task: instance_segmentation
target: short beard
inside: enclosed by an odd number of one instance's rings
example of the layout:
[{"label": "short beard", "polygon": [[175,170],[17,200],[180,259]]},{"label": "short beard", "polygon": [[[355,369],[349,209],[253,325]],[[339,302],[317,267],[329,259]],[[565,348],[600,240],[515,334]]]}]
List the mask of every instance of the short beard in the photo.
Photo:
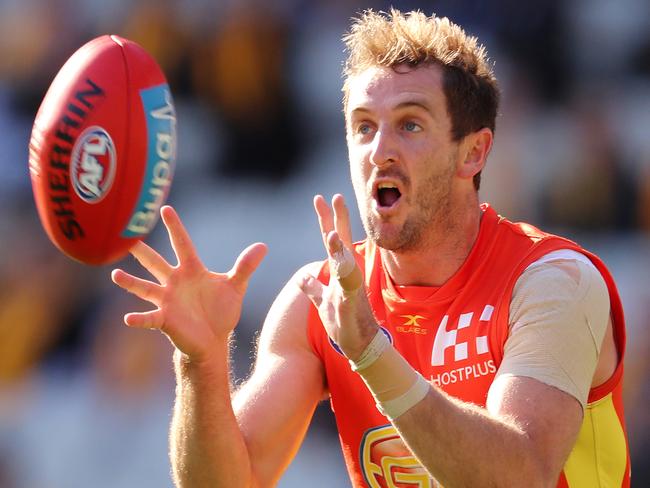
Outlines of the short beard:
[{"label": "short beard", "polygon": [[378,246],[386,250],[403,253],[416,251],[432,244],[437,237],[431,234],[432,228],[439,235],[451,228],[452,207],[451,198],[453,176],[455,172],[455,163],[458,153],[458,148],[451,156],[446,167],[438,173],[432,174],[420,188],[421,192],[414,196],[417,212],[406,219],[398,235],[387,236],[380,233],[371,215],[365,215],[364,224],[367,235]]}]

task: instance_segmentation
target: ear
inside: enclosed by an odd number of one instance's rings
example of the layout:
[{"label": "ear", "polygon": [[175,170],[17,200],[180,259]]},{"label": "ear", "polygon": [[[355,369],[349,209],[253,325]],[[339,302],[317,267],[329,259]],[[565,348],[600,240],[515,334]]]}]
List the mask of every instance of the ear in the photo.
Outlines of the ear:
[{"label": "ear", "polygon": [[464,179],[471,179],[484,168],[485,164],[493,142],[493,132],[488,128],[484,128],[467,135],[462,142],[460,148],[460,155],[463,156],[458,162],[458,176]]}]

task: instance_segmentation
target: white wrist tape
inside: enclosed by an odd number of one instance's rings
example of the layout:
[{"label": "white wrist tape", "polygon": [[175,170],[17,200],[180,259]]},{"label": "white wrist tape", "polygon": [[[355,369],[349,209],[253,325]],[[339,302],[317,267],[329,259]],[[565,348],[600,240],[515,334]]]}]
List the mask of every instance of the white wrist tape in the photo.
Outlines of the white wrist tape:
[{"label": "white wrist tape", "polygon": [[378,410],[391,421],[393,421],[409,410],[418,403],[425,398],[431,386],[418,372],[416,382],[410,387],[408,391],[399,397],[392,400],[382,402],[377,401],[376,405]]},{"label": "white wrist tape", "polygon": [[341,246],[341,251],[337,252],[331,257],[330,262],[332,273],[339,280],[347,277],[352,273],[355,268],[356,264],[353,254],[345,246]]},{"label": "white wrist tape", "polygon": [[425,398],[431,386],[421,374],[413,368],[399,352],[391,346],[390,341],[380,328],[357,361],[349,361],[353,371],[357,372],[361,376],[375,399],[378,410],[392,422]]},{"label": "white wrist tape", "polygon": [[352,370],[356,372],[364,370],[374,363],[385,350],[390,347],[390,342],[382,330],[378,329],[374,337],[356,361],[349,360]]}]

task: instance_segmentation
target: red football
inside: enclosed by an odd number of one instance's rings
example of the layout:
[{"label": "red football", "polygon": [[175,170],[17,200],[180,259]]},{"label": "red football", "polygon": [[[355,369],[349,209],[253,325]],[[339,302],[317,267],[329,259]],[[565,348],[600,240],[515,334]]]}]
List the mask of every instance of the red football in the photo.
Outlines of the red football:
[{"label": "red football", "polygon": [[52,242],[64,253],[81,262],[98,265],[113,262],[123,257],[136,241],[146,236],[157,222],[160,208],[166,200],[172,180],[176,153],[176,117],[172,97],[164,75],[154,59],[136,43],[114,35],[106,35],[90,41],[73,54],[54,79],[36,115],[29,145],[29,165],[36,204],[42,224]]}]

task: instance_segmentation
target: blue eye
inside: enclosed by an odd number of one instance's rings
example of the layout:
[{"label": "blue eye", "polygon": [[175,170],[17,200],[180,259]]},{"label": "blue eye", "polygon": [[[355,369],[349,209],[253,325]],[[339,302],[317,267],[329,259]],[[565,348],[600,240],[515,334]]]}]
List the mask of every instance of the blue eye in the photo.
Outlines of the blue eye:
[{"label": "blue eye", "polygon": [[404,130],[408,131],[409,132],[418,132],[422,129],[421,128],[417,123],[410,121],[408,121],[404,123]]},{"label": "blue eye", "polygon": [[370,125],[368,124],[362,124],[358,127],[357,131],[359,134],[366,135],[370,133],[371,129]]}]

